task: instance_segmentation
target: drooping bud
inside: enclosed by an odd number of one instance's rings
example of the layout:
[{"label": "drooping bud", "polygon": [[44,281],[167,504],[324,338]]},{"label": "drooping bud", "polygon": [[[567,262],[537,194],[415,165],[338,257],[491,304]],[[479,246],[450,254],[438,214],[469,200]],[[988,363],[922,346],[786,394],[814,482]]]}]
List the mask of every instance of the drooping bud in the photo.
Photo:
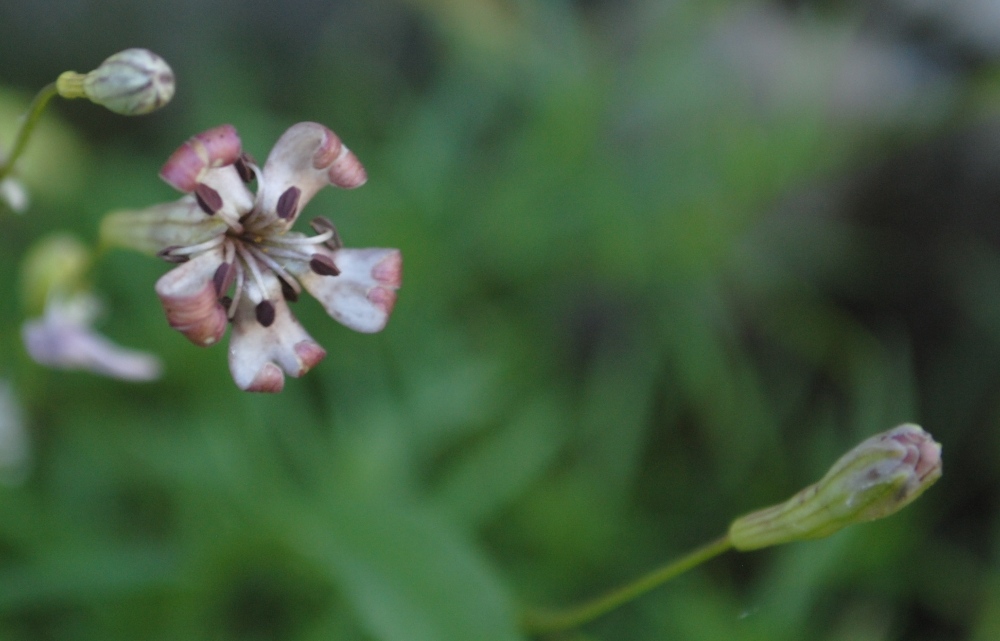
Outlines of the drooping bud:
[{"label": "drooping bud", "polygon": [[734,548],[745,551],[791,542],[825,537],[848,525],[878,519],[895,513],[913,501],[942,475],[941,446],[918,425],[904,424],[866,440],[839,459],[820,481],[804,489],[784,503],[760,510],[737,519],[730,526],[729,537]]},{"label": "drooping bud", "polygon": [[99,67],[88,73],[65,72],[57,79],[56,86],[59,95],[65,98],[85,98],[114,112],[124,115],[144,115],[156,110],[168,103],[174,95],[175,85],[174,75],[168,64],[159,56],[148,50],[140,48],[133,48],[116,53],[105,60]]}]

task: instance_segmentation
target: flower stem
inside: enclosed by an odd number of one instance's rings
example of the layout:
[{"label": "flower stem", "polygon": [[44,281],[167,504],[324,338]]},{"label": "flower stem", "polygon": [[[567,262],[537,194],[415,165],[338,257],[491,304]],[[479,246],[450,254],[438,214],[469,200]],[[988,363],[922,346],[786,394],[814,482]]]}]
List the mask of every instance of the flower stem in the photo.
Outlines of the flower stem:
[{"label": "flower stem", "polygon": [[22,152],[41,115],[51,98],[57,95],[56,83],[50,83],[38,92],[32,101],[27,112],[24,117],[13,147],[8,157],[0,165],[0,181],[9,175]]},{"label": "flower stem", "polygon": [[654,570],[629,583],[577,606],[561,610],[540,610],[530,609],[522,615],[521,627],[524,632],[531,635],[540,635],[568,630],[589,622],[610,611],[644,594],[687,571],[731,549],[732,545],[727,535],[713,541],[691,552],[684,556]]}]

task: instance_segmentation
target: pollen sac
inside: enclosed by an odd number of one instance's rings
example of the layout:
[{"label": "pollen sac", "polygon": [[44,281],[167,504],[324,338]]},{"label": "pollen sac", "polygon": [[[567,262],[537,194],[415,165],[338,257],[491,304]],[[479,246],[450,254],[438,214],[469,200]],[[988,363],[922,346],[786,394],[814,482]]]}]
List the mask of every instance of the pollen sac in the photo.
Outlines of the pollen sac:
[{"label": "pollen sac", "polygon": [[284,299],[289,302],[297,302],[299,298],[299,293],[287,282],[283,279],[279,279],[282,292]]},{"label": "pollen sac", "polygon": [[256,176],[253,168],[256,164],[252,156],[245,152],[234,162],[234,167],[237,171],[241,179],[245,183],[249,183],[253,181]]},{"label": "pollen sac", "polygon": [[173,72],[164,60],[149,50],[134,47],[117,53],[107,59],[96,69],[87,74],[83,80],[83,92],[88,99],[122,115],[144,115],[156,110],[167,104],[174,95],[175,81]]},{"label": "pollen sac", "polygon": [[189,256],[185,255],[176,255],[172,253],[182,247],[177,246],[169,246],[157,252],[157,256],[167,262],[174,263],[183,263],[189,261]]},{"label": "pollen sac", "polygon": [[276,213],[278,217],[284,220],[292,220],[297,212],[298,202],[302,191],[297,187],[293,186],[284,191],[278,200],[276,207]]},{"label": "pollen sac", "polygon": [[221,209],[224,203],[219,192],[205,184],[200,183],[195,187],[194,194],[197,202],[200,208],[208,215],[213,215]]},{"label": "pollen sac", "polygon": [[321,216],[313,219],[309,224],[317,234],[322,234],[329,231],[333,234],[327,241],[322,244],[327,247],[334,250],[339,249],[343,247],[343,242],[334,224],[327,218]]},{"label": "pollen sac", "polygon": [[327,276],[338,276],[341,272],[331,257],[322,254],[316,253],[312,255],[310,262],[310,267],[312,271],[320,275]]},{"label": "pollen sac", "polygon": [[258,304],[255,309],[256,320],[264,327],[270,327],[274,322],[276,315],[276,311],[274,305],[266,300]]},{"label": "pollen sac", "polygon": [[235,276],[236,270],[233,264],[224,262],[219,265],[213,276],[213,282],[217,295],[221,295],[228,291],[233,282]]}]

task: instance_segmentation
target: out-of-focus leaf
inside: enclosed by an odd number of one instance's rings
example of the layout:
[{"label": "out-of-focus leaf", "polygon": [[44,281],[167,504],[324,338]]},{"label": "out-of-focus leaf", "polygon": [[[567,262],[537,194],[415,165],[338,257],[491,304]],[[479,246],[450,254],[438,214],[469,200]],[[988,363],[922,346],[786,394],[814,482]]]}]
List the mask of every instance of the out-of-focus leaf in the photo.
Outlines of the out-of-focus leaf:
[{"label": "out-of-focus leaf", "polygon": [[466,452],[456,464],[446,471],[436,498],[447,511],[462,521],[476,526],[494,515],[522,492],[548,468],[567,437],[567,412],[560,402],[552,399],[542,399],[530,403],[507,424],[494,430]]},{"label": "out-of-focus leaf", "polygon": [[365,628],[380,641],[515,641],[521,638],[517,632],[514,606],[502,583],[480,552],[455,528],[431,512],[411,504],[343,500],[329,506],[330,521],[324,524],[314,521],[302,545],[314,551],[330,568],[343,590],[343,595],[355,608]]}]

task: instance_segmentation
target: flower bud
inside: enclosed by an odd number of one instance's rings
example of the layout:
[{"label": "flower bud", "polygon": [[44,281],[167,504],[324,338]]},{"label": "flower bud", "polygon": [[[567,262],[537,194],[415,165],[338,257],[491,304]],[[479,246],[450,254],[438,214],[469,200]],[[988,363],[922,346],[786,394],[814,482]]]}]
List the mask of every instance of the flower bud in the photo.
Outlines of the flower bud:
[{"label": "flower bud", "polygon": [[74,237],[66,234],[54,234],[41,239],[30,249],[22,264],[22,288],[24,304],[29,316],[41,313],[52,295],[67,295],[79,289],[91,263],[91,253],[85,245]]},{"label": "flower bud", "polygon": [[866,440],[839,459],[820,481],[804,489],[784,503],[757,511],[735,520],[730,526],[729,537],[734,548],[745,551],[791,542],[825,537],[850,524],[874,520],[895,513],[914,500],[942,475],[941,446],[918,425],[904,424]]},{"label": "flower bud", "polygon": [[168,64],[161,58],[149,50],[134,47],[117,53],[108,58],[96,69],[87,74],[68,72],[61,74],[56,83],[58,93],[65,98],[86,98],[115,112],[124,115],[143,115],[156,110],[168,103],[174,94],[174,75]]}]

